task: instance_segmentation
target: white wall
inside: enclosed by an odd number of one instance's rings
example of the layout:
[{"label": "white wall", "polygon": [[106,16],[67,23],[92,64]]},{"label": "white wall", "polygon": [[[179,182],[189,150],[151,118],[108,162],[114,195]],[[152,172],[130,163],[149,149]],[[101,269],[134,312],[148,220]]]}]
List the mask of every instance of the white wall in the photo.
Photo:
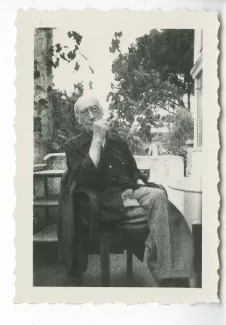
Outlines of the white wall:
[{"label": "white wall", "polygon": [[202,158],[202,150],[200,149],[194,149],[192,153],[192,176],[195,177],[200,177],[202,174],[203,165]]},{"label": "white wall", "polygon": [[195,30],[194,45],[194,63],[196,63],[199,57],[202,50],[202,30]]},{"label": "white wall", "polygon": [[202,70],[202,63],[202,53],[203,49],[202,48],[202,31],[201,29],[199,30],[195,30],[194,43],[194,65],[192,69],[191,73],[194,79],[195,94],[193,103],[194,107],[194,115],[193,113],[194,119],[194,148],[192,151],[192,164],[191,175],[195,177],[200,177],[202,174],[202,150],[201,148],[197,148],[197,85],[197,77]]}]

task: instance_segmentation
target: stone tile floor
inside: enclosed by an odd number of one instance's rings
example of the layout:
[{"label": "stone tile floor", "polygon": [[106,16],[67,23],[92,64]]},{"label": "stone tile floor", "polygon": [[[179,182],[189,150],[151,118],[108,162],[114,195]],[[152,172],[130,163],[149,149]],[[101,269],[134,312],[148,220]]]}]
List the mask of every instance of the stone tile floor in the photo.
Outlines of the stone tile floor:
[{"label": "stone tile floor", "polygon": [[[64,266],[57,261],[57,249],[56,244],[38,244],[38,246],[34,247],[33,279],[33,286],[66,286],[67,274]],[[111,254],[111,286],[116,287],[125,287],[130,286],[135,287],[149,287],[153,286],[153,280],[144,263],[142,263],[133,255],[133,276],[132,283],[129,285],[126,276],[126,253],[123,254]],[[84,275],[84,286],[91,287],[99,287],[101,283],[100,260],[98,255],[89,255],[88,268]]]}]

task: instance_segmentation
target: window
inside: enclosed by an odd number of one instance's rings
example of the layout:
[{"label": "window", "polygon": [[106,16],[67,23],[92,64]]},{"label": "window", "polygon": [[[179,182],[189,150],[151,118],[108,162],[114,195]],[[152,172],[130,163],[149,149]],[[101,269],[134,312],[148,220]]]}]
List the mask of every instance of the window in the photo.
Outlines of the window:
[{"label": "window", "polygon": [[198,76],[197,81],[197,147],[200,148],[202,147],[202,131],[203,107],[203,77],[202,73]]}]

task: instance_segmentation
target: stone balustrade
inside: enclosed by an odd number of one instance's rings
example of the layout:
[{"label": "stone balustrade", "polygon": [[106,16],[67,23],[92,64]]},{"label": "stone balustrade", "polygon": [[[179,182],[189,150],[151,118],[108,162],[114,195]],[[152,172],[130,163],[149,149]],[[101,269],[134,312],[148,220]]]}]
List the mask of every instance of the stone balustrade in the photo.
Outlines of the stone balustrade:
[{"label": "stone balustrade", "polygon": [[[177,192],[175,195],[175,190],[169,187],[168,185],[179,179],[182,179],[184,175],[184,165],[183,158],[178,156],[160,155],[162,156],[134,156],[135,160],[139,169],[149,171],[149,181],[158,183],[164,185],[168,193],[169,199],[178,207],[181,212],[184,212],[184,207],[180,205],[182,205],[184,201],[181,197],[182,193]],[[44,156],[43,164],[35,165],[34,167],[34,171],[45,169],[50,170],[65,170],[66,164],[65,153],[52,153]],[[60,185],[60,178],[48,178],[48,195],[56,195],[59,193]],[[34,198],[40,198],[44,196],[44,184],[42,178],[34,177]],[[38,208],[35,208],[35,214],[41,215],[42,211]],[[53,209],[52,214],[57,213]]]},{"label": "stone balustrade", "polygon": [[[134,156],[139,169],[145,170],[149,170],[149,181],[158,183],[164,185],[167,191],[170,200],[182,213],[185,217],[190,228],[192,227],[192,223],[195,219],[200,221],[201,215],[201,204],[202,198],[201,179],[190,177],[184,177],[184,163],[183,158],[178,156],[163,155],[161,156]],[[43,164],[35,165],[34,167],[34,171],[45,169],[50,170],[65,170],[66,166],[66,162],[65,153],[52,153],[45,156]],[[55,195],[59,193],[60,185],[60,178],[48,178],[48,191],[49,195]],[[44,193],[43,184],[43,179],[36,177],[34,180],[34,197],[38,198],[43,197]]]},{"label": "stone balustrade", "polygon": [[[184,163],[182,157],[176,156],[163,155],[161,156],[134,156],[136,162],[139,169],[145,170],[149,170],[149,181],[159,183],[167,186],[170,181],[177,179],[181,179],[184,175]],[[49,170],[65,170],[66,164],[65,153],[52,153],[45,156],[42,166]],[[59,194],[60,179],[49,179],[48,182],[49,190],[49,194]],[[40,181],[37,180],[38,184],[35,184],[35,196],[40,197],[44,194],[40,186]],[[35,166],[36,170],[38,168]]]}]

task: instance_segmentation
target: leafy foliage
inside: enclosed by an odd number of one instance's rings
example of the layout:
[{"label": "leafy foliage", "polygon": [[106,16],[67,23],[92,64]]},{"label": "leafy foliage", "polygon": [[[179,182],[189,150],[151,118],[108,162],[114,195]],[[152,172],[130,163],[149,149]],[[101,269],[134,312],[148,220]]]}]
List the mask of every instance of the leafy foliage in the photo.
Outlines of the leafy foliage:
[{"label": "leafy foliage", "polygon": [[[127,53],[122,54],[119,48],[121,33],[115,33],[110,49],[112,53],[119,52],[112,65],[112,72],[114,73],[115,81],[107,97],[111,114],[110,116],[113,121],[118,120],[118,124],[114,123],[115,127],[121,130],[124,128],[133,128],[135,133],[143,142],[147,142],[151,140],[151,130],[153,126],[159,128],[167,124],[172,124],[177,117],[177,109],[190,108],[190,96],[193,91],[193,80],[190,74],[190,70],[193,64],[193,40],[194,34],[193,30],[151,30],[150,33],[136,39],[136,42],[129,47]],[[160,109],[166,112],[165,116],[160,115]],[[187,95],[188,101],[188,106],[185,102],[185,95]]]},{"label": "leafy foliage", "polygon": [[[74,31],[69,31],[67,34],[69,38],[73,39],[75,41],[74,45],[70,48],[62,44],[58,43],[50,47],[47,53],[41,53],[38,58],[39,59],[35,58],[34,63],[35,94],[34,95],[34,132],[42,132],[42,118],[44,110],[52,109],[52,117],[55,124],[55,114],[59,116],[59,112],[57,112],[57,105],[63,106],[63,101],[59,98],[62,94],[57,90],[53,90],[51,86],[48,86],[47,92],[42,86],[43,80],[40,80],[44,78],[46,84],[48,74],[49,75],[52,75],[52,68],[57,68],[62,60],[70,64],[74,62],[77,57],[77,52],[84,60],[88,61],[87,57],[82,53],[80,52],[79,48],[82,40],[82,36],[78,33]],[[68,112],[66,111],[63,113],[69,114],[69,120],[73,121],[74,117],[70,114],[71,106],[77,95],[75,94],[79,93],[79,94],[83,93],[83,87],[81,83],[75,84],[75,91],[69,98],[67,97],[68,103],[64,102],[65,106],[65,109],[68,108]],[[76,61],[74,64],[74,72],[79,70],[80,64]],[[50,33],[51,29],[46,29],[47,33],[46,32],[47,38]],[[62,114],[61,118],[62,120],[62,125],[66,117]],[[92,74],[95,72],[89,64],[89,68]],[[59,129],[64,135],[65,130]],[[90,82],[90,89],[92,86],[92,82]],[[56,98],[58,103],[56,106]],[[62,110],[59,108],[60,112]],[[68,125],[68,120],[66,124]]]},{"label": "leafy foliage", "polygon": [[194,132],[194,124],[193,119],[190,112],[185,109],[180,109],[177,113],[174,121],[172,130],[169,133],[165,138],[165,142],[168,149],[168,152],[175,155],[179,155],[184,156],[186,149],[186,142],[189,138],[193,138]]},{"label": "leafy foliage", "polygon": [[[74,31],[69,31],[67,34],[69,38],[72,38],[75,42],[71,49],[67,46],[58,43],[50,47],[47,54],[42,56],[43,57],[39,59],[43,62],[41,62],[36,59],[34,61],[34,79],[36,79],[40,78],[41,74],[40,70],[39,69],[40,63],[45,62],[47,63],[47,68],[49,75],[52,71],[51,68],[55,68],[59,67],[61,60],[65,61],[69,63],[73,62],[76,58],[77,57],[77,53],[82,40],[82,36],[76,32]],[[74,68],[74,72],[79,70],[80,66],[79,62],[75,62]],[[79,53],[86,61],[88,60],[83,53],[79,52]],[[89,67],[92,73],[94,73],[94,71],[90,65]]]},{"label": "leafy foliage", "polygon": [[139,132],[136,131],[138,130],[133,129],[132,130],[130,126],[127,126],[121,123],[120,122],[118,119],[114,119],[116,120],[111,121],[110,127],[112,132],[119,134],[126,142],[128,145],[132,153],[136,155],[145,155],[145,150],[146,148],[145,143],[140,136]]},{"label": "leafy foliage", "polygon": [[[80,45],[82,40],[82,36],[76,32],[74,31],[69,31],[67,34],[69,38],[72,38],[75,42],[74,47],[70,48],[69,50],[68,46],[64,46],[59,43],[58,43],[50,48],[52,49],[49,51],[49,57],[50,65],[55,68],[59,67],[60,62],[60,58],[68,63],[71,63],[76,57],[77,53],[79,49],[79,45]],[[74,71],[78,71],[79,67],[78,63],[77,61],[74,67]]]},{"label": "leafy foliage", "polygon": [[121,32],[116,32],[114,33],[114,37],[111,42],[111,47],[110,45],[109,50],[111,53],[115,53],[116,51],[121,52],[120,49],[120,39],[122,36],[122,32],[120,31]]},{"label": "leafy foliage", "polygon": [[[179,88],[180,91],[184,94],[191,94],[193,90],[193,80],[190,74],[190,71],[193,65],[193,54],[194,34],[194,30],[179,29],[175,30],[171,29],[167,29],[162,31],[152,30],[149,34],[137,39],[137,55],[143,59],[142,64],[145,70],[149,70],[153,69],[158,70],[163,81],[167,80],[172,84]],[[145,55],[146,51],[148,55]]]},{"label": "leafy foliage", "polygon": [[74,112],[74,105],[76,101],[83,93],[84,88],[82,83],[74,84],[74,91],[69,97],[65,91],[56,90],[54,89],[51,94],[52,103],[52,107],[54,112],[53,117],[53,138],[51,152],[60,152],[64,151],[64,145],[66,141],[80,132],[78,121],[76,120]]},{"label": "leafy foliage", "polygon": [[68,33],[68,37],[71,38],[72,38],[77,41],[76,42],[79,46],[82,40],[82,36],[76,32],[74,31],[69,31]]},{"label": "leafy foliage", "polygon": [[177,113],[174,121],[173,126],[170,132],[162,137],[161,141],[163,145],[166,150],[167,154],[172,155],[182,156],[184,159],[185,172],[186,172],[187,158],[187,149],[186,142],[189,138],[193,138],[194,134],[194,122],[192,117],[190,111],[189,111],[185,109],[180,109]]}]

